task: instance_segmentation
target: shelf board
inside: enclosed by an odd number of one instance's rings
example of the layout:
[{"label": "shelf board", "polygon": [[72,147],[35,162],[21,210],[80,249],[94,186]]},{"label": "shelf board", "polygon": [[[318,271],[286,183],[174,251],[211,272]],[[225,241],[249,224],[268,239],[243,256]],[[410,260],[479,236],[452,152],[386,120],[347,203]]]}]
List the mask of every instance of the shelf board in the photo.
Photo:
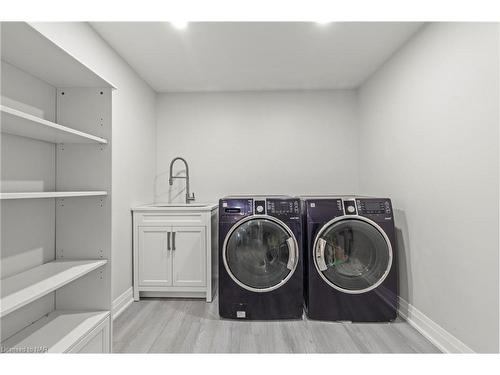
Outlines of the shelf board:
[{"label": "shelf board", "polygon": [[99,137],[73,129],[38,117],[0,104],[1,118],[1,132],[8,134],[30,138],[53,143],[89,143],[106,144],[108,143],[106,139]]},{"label": "shelf board", "polygon": [[102,77],[40,32],[44,28],[36,23],[31,24],[24,22],[3,22],[1,37],[1,59],[42,80],[57,88],[70,87],[114,87],[111,83]]},{"label": "shelf board", "polygon": [[29,199],[52,198],[78,197],[95,196],[106,196],[108,192],[104,191],[54,191],[50,192],[14,192],[0,193],[0,200],[17,199]]},{"label": "shelf board", "polygon": [[8,314],[40,298],[106,264],[107,260],[102,259],[100,260],[55,260],[1,280],[0,317]]},{"label": "shelf board", "polygon": [[2,345],[7,352],[21,352],[25,348],[41,348],[40,350],[46,349],[46,352],[53,353],[62,353],[67,352],[86,335],[111,315],[109,311],[71,311],[55,310],[13,336],[3,342]]}]

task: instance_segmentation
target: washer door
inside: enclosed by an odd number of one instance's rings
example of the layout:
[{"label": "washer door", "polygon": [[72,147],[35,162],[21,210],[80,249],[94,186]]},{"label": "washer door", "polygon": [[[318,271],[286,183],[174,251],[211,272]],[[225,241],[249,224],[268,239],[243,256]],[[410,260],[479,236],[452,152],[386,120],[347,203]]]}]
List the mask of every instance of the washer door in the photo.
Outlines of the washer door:
[{"label": "washer door", "polygon": [[290,229],[281,221],[273,217],[265,215],[257,217],[253,216],[242,220],[232,227],[225,239],[223,247],[223,259],[226,270],[232,279],[239,285],[248,290],[258,292],[267,292],[278,288],[284,285],[292,275],[297,266],[299,253],[297,241]]},{"label": "washer door", "polygon": [[332,287],[342,292],[354,294],[365,293],[379,286],[387,276],[391,268],[393,255],[391,243],[383,230],[374,222],[363,217],[348,218],[342,217],[333,220],[326,224],[317,235],[313,248],[314,252],[314,263],[321,277]]}]

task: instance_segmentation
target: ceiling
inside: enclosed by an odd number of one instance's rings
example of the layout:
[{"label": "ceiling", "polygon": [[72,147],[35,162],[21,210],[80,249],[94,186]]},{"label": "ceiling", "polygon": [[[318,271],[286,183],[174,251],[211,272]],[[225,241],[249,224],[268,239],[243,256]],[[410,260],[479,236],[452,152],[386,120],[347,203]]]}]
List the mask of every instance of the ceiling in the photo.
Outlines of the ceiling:
[{"label": "ceiling", "polygon": [[267,90],[351,88],[358,86],[374,72],[421,27],[423,23],[359,22],[348,23],[338,22],[320,24],[309,22],[193,22],[182,30],[177,29],[167,22],[95,22],[90,25],[109,43],[150,86],[158,92]]}]

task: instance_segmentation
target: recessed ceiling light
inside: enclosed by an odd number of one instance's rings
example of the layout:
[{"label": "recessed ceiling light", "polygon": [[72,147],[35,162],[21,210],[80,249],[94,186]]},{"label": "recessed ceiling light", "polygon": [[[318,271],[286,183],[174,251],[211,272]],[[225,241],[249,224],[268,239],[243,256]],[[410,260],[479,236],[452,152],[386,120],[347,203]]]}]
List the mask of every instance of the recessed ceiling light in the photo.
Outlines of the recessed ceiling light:
[{"label": "recessed ceiling light", "polygon": [[188,22],[186,21],[170,21],[171,26],[177,29],[182,30],[188,27]]},{"label": "recessed ceiling light", "polygon": [[327,25],[333,22],[331,21],[315,21],[316,24],[320,25],[324,26],[322,25]]}]

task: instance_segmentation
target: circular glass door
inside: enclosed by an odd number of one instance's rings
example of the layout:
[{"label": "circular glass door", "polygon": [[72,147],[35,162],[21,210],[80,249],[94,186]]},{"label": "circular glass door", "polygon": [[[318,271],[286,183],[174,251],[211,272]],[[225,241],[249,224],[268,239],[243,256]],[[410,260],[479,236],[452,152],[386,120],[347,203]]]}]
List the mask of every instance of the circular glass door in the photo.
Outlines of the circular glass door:
[{"label": "circular glass door", "polygon": [[284,223],[270,216],[250,217],[239,222],[229,232],[223,245],[223,257],[225,268],[234,281],[247,290],[262,292],[273,290],[283,285],[291,276],[297,265],[298,259],[298,245],[296,239]]},{"label": "circular glass door", "polygon": [[351,219],[342,218],[333,220],[324,226],[317,236],[314,246],[314,258],[316,267],[322,278],[335,289],[348,293],[363,293],[378,287],[386,277],[392,264],[392,247],[386,235],[378,225],[370,220],[362,217]]}]

